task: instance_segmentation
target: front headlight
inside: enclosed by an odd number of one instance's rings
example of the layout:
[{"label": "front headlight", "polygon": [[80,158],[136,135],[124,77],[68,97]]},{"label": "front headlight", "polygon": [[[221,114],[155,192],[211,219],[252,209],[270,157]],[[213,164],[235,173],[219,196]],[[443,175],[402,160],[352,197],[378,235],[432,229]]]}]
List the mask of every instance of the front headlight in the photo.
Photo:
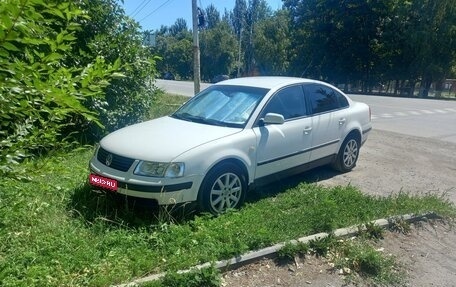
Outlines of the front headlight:
[{"label": "front headlight", "polygon": [[184,170],[185,166],[184,163],[167,163],[155,162],[141,161],[135,169],[134,174],[138,175],[154,177],[170,177],[168,178],[182,177],[184,174]]}]

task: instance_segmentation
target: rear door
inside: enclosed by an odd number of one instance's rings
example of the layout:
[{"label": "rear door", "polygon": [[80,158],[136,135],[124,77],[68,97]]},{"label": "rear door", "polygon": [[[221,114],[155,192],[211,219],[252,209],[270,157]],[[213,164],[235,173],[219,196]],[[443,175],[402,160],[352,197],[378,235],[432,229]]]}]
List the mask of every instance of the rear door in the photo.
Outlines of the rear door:
[{"label": "rear door", "polygon": [[312,151],[310,155],[310,161],[321,159],[333,155],[337,153],[340,145],[343,140],[345,127],[349,116],[349,104],[345,96],[341,94],[337,91],[327,86],[319,84],[309,84],[304,86],[305,92],[312,117],[312,123],[313,131],[311,147],[312,145]]},{"label": "rear door", "polygon": [[275,113],[283,115],[285,120],[284,124],[279,124],[259,125],[253,129],[257,138],[257,165],[255,178],[259,178],[280,172],[285,171],[290,168],[304,164],[309,160],[310,154],[309,150],[311,145],[312,137],[312,121],[308,114],[304,93],[301,85],[294,85],[282,89],[272,96],[270,100],[261,113],[259,118],[263,118],[268,113]]}]

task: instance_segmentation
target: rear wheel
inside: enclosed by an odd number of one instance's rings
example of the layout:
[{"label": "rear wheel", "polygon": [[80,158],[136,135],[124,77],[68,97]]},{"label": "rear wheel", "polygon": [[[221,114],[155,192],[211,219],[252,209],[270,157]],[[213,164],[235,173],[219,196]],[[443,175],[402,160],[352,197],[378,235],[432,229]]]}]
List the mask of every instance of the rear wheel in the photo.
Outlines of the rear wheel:
[{"label": "rear wheel", "polygon": [[340,149],[335,161],[332,165],[335,169],[341,172],[347,172],[353,169],[356,165],[357,160],[359,155],[360,144],[358,139],[354,135],[349,135],[344,141]]},{"label": "rear wheel", "polygon": [[202,185],[199,192],[199,204],[202,211],[209,212],[215,215],[226,212],[228,209],[239,208],[242,204],[245,198],[247,187],[245,177],[241,169],[236,165],[232,163],[223,163],[210,170],[203,181]]}]

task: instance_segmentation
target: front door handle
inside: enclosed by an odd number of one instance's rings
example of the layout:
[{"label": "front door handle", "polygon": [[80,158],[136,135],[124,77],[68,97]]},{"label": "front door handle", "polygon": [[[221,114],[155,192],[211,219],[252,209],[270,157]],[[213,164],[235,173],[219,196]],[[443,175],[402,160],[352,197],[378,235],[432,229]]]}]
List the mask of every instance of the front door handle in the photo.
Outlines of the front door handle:
[{"label": "front door handle", "polygon": [[307,135],[312,131],[312,127],[306,127],[307,128],[304,128],[303,132],[306,136]]}]

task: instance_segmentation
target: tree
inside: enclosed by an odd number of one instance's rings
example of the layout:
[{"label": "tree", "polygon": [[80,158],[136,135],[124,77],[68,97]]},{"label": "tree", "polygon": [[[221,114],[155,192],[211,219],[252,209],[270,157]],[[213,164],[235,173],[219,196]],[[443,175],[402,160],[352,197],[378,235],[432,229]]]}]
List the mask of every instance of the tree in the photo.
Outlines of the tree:
[{"label": "tree", "polygon": [[243,43],[243,32],[246,28],[246,17],[247,5],[245,0],[236,0],[234,8],[230,15],[231,24],[237,39],[238,43],[238,49],[237,58],[238,60],[236,65],[237,67],[237,76],[239,77],[241,74],[242,64],[241,60],[243,57]]},{"label": "tree", "polygon": [[456,4],[454,0],[431,1],[432,0],[417,0],[410,3],[406,2],[402,4],[407,8],[403,10],[408,12],[409,17],[406,22],[405,32],[407,36],[407,40],[411,51],[414,56],[411,63],[410,70],[416,71],[420,78],[421,82],[421,96],[427,97],[430,87],[432,83],[441,81],[450,74],[452,65],[454,64],[456,52]]},{"label": "tree", "polygon": [[206,11],[207,23],[207,29],[212,29],[216,27],[221,21],[220,13],[219,12],[213,4],[211,4],[204,10]]},{"label": "tree", "polygon": [[157,55],[161,57],[161,61],[158,62],[157,66],[159,71],[163,73],[168,71],[179,76],[177,78],[186,79],[191,79],[193,75],[193,54],[192,33],[186,28],[187,26],[184,19],[177,19],[175,23],[169,28],[162,26],[157,35],[156,39],[157,45],[153,50]]},{"label": "tree", "polygon": [[185,37],[188,33],[188,29],[187,25],[186,20],[182,18],[178,18],[175,22],[169,29],[169,34],[174,37],[176,37],[180,39],[185,38]]},{"label": "tree", "polygon": [[360,82],[365,92],[372,83],[377,82],[381,61],[378,53],[382,43],[381,38],[384,19],[388,11],[384,1],[377,0],[371,1],[312,0],[308,1],[286,0],[285,5],[291,12],[291,26],[294,32],[293,38],[295,50],[293,59],[295,72],[337,83],[353,83]]},{"label": "tree", "polygon": [[255,26],[258,21],[265,19],[271,15],[271,10],[264,0],[249,0],[249,3],[246,15],[246,28],[244,31],[245,35],[244,40],[245,38],[244,61],[245,71],[247,75],[251,75],[255,74],[256,64],[255,57],[254,36],[256,27]]},{"label": "tree", "polygon": [[203,79],[209,81],[216,75],[224,74],[229,75],[234,73],[237,53],[237,42],[235,36],[232,34],[228,22],[223,21],[211,29],[207,29],[200,34],[201,59],[202,75]]},{"label": "tree", "polygon": [[240,38],[242,30],[245,29],[246,23],[245,24],[246,21],[247,5],[245,0],[236,0],[235,3],[233,10],[230,15],[231,20],[231,24],[236,35],[238,39]]},{"label": "tree", "polygon": [[288,71],[290,63],[289,60],[290,57],[289,52],[291,49],[291,40],[288,23],[289,12],[285,10],[279,10],[272,17],[261,20],[258,24],[255,30],[254,40],[255,54],[255,59],[261,74],[266,75],[288,75]]}]

